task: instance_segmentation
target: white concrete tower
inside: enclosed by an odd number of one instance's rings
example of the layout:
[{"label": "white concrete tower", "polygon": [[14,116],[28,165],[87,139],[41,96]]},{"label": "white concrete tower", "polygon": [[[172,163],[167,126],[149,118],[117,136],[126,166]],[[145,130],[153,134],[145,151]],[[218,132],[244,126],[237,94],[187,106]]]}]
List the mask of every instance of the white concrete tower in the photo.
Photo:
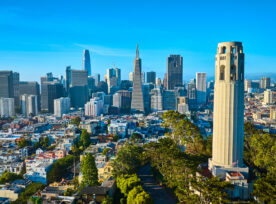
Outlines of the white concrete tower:
[{"label": "white concrete tower", "polygon": [[224,42],[218,44],[215,67],[215,77],[214,100],[213,130],[213,137],[212,158],[209,162],[209,169],[213,169],[215,167],[229,170],[232,168],[243,168],[243,152],[244,130],[244,56],[242,44],[241,42]]}]

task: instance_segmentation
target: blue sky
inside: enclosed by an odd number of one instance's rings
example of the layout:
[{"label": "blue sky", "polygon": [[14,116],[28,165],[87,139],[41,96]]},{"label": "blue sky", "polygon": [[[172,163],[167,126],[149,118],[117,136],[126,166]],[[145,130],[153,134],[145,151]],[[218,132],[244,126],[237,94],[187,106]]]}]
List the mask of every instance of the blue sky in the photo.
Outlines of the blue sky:
[{"label": "blue sky", "polygon": [[166,68],[166,57],[170,54],[179,54],[183,55],[184,73],[184,78],[188,79],[194,76],[197,71],[207,72],[210,77],[214,72],[214,60],[218,43],[225,41],[243,41],[244,51],[246,55],[245,68],[246,73],[276,72],[276,2],[263,0],[239,1],[196,1],[177,0],[163,1],[110,1],[80,0],[76,1],[54,0],[10,0],[8,1],[0,1],[0,70],[12,70],[20,72],[21,80],[37,80],[48,72],[52,72],[56,75],[64,74],[66,65],[71,65],[73,69],[82,69],[82,49],[89,49],[91,54],[92,73],[100,73],[102,78],[108,68],[114,65],[122,69],[122,78],[127,80],[129,72],[133,70],[133,61],[135,54],[136,43],[139,45],[143,71],[156,71],[158,76],[163,78]]}]

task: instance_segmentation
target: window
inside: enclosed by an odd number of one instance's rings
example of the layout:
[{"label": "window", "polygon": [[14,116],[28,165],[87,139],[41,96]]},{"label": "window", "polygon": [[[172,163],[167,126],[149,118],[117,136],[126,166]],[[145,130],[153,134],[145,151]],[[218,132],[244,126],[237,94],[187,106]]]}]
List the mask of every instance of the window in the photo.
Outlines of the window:
[{"label": "window", "polygon": [[225,54],[227,50],[226,51],[226,47],[222,47],[221,50],[221,54]]},{"label": "window", "polygon": [[220,80],[224,80],[225,78],[225,67],[226,66],[222,65],[220,67]]},{"label": "window", "polygon": [[235,81],[236,79],[236,69],[235,65],[231,65],[230,74],[230,80]]},{"label": "window", "polygon": [[232,51],[232,53],[236,54],[234,53],[236,53],[236,48],[235,47],[231,47]]}]

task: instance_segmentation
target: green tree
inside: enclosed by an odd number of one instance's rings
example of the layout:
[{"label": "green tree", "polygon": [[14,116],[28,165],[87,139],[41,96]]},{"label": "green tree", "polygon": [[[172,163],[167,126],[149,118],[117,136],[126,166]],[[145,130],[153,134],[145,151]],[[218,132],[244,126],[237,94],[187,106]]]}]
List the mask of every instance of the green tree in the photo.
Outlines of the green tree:
[{"label": "green tree", "polygon": [[131,174],[135,173],[139,166],[140,168],[140,163],[141,151],[142,153],[141,148],[138,147],[134,145],[127,143],[122,147],[120,148],[113,163],[113,173],[114,175],[127,174]]},{"label": "green tree", "polygon": [[151,197],[143,190],[142,186],[137,186],[133,188],[129,193],[127,197],[127,204],[153,204],[153,201]]},{"label": "green tree", "polygon": [[90,136],[86,129],[83,129],[80,137],[80,142],[83,147],[86,148],[90,145],[91,141]]},{"label": "green tree", "polygon": [[74,125],[79,126],[80,122],[81,122],[81,118],[80,117],[76,117],[71,120],[71,124],[76,124]]},{"label": "green tree", "polygon": [[82,185],[84,186],[88,185],[89,186],[95,186],[99,185],[98,180],[98,171],[96,166],[95,159],[90,152],[85,157],[82,163],[81,168],[82,176],[83,174]]},{"label": "green tree", "polygon": [[231,189],[233,187],[231,183],[225,181],[221,181],[216,177],[208,178],[200,176],[198,176],[194,178],[194,179],[191,183],[192,188],[196,190],[196,191],[200,193],[199,197],[201,201],[201,203],[224,203],[229,202],[229,197],[226,191],[227,189]]},{"label": "green tree", "polygon": [[178,145],[185,145],[187,149],[186,151],[191,152],[189,153],[197,154],[201,152],[203,148],[203,138],[200,133],[199,128],[190,121],[184,114],[180,114],[180,113],[176,111],[171,110],[166,112],[162,115],[163,121],[163,127],[167,128],[171,131],[169,135]]},{"label": "green tree", "polygon": [[113,142],[117,142],[119,140],[119,136],[117,135],[116,134],[113,138]]},{"label": "green tree", "polygon": [[0,180],[0,184],[4,184],[10,182],[11,182],[17,179],[23,179],[23,176],[22,175],[9,172],[5,172],[1,175]]},{"label": "green tree", "polygon": [[131,139],[134,143],[135,142],[139,141],[143,139],[142,135],[138,133],[133,133]]},{"label": "green tree", "polygon": [[70,173],[70,170],[72,167],[74,159],[74,157],[73,155],[69,155],[65,157],[56,161],[54,164],[52,164],[51,168],[47,175],[48,183],[53,183],[51,182],[59,181],[63,178]]},{"label": "green tree", "polygon": [[101,204],[113,204],[113,199],[111,198],[107,195],[104,199]]},{"label": "green tree", "polygon": [[27,204],[28,199],[35,193],[39,190],[42,190],[45,186],[44,184],[40,183],[32,183],[27,187],[25,188],[24,193],[23,191],[15,202],[12,203],[16,204]]},{"label": "green tree", "polygon": [[256,180],[255,184],[254,182],[253,195],[257,197],[258,200],[264,203],[268,203],[271,204],[275,202],[276,200],[276,180],[275,175],[270,174],[266,174],[268,175],[265,175]]},{"label": "green tree", "polygon": [[111,148],[105,148],[102,153],[104,155],[106,155],[110,149]]},{"label": "green tree", "polygon": [[117,177],[116,182],[117,182],[117,186],[126,197],[131,189],[132,190],[135,186],[141,185],[141,181],[140,178],[138,178],[136,174],[130,174],[132,175],[124,174],[126,175],[121,175]]},{"label": "green tree", "polygon": [[31,144],[31,141],[28,140],[24,138],[17,143],[18,147],[22,148],[28,146],[32,145]]}]

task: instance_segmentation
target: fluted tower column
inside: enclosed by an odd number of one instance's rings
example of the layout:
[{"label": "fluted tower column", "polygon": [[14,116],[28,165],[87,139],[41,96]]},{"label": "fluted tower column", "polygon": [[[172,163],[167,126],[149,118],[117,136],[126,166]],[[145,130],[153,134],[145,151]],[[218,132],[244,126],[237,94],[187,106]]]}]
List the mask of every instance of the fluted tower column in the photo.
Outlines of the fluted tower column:
[{"label": "fluted tower column", "polygon": [[243,167],[243,152],[244,130],[244,56],[242,42],[224,42],[218,44],[215,67],[215,77],[214,100],[213,129],[212,165],[219,166],[226,168],[237,167]]}]

